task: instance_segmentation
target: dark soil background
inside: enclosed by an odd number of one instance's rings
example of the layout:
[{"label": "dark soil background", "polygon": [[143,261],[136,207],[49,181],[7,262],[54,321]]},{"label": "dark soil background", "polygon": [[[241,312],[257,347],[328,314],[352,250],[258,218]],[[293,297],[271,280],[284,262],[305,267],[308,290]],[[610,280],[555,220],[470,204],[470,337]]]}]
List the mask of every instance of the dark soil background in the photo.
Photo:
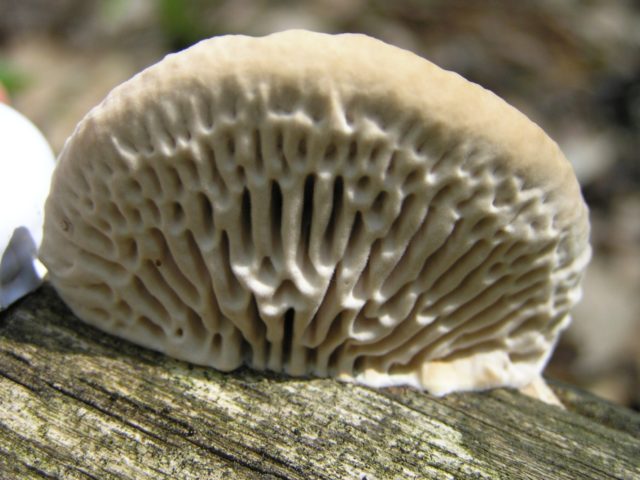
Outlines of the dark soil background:
[{"label": "dark soil background", "polygon": [[42,129],[57,153],[81,117],[116,85],[172,51],[180,50],[208,36],[230,33],[259,35],[290,28],[304,28],[328,32],[362,32],[415,52],[494,91],[539,123],[558,143],[573,164],[591,210],[592,240],[595,254],[584,285],[584,297],[547,370],[547,375],[577,384],[618,403],[640,409],[640,1],[636,0],[466,0],[403,0],[389,1],[341,0],[295,1],[243,0],[0,0],[0,80],[8,91],[11,104],[32,119]]}]

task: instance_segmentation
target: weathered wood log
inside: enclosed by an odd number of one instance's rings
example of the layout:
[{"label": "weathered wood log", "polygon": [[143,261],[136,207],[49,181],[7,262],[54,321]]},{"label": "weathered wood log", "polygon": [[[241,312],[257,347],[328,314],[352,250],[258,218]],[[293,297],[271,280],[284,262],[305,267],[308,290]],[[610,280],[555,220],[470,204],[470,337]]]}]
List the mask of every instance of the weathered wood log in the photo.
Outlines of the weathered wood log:
[{"label": "weathered wood log", "polygon": [[227,374],[182,363],[107,335],[80,322],[65,307],[50,287],[46,286],[0,315],[0,478],[131,479],[277,478],[286,479],[483,478],[640,479],[640,415],[564,385],[551,384],[569,409],[562,410],[508,390],[450,395],[442,399],[409,389],[376,390],[326,379],[295,379],[245,370]]}]

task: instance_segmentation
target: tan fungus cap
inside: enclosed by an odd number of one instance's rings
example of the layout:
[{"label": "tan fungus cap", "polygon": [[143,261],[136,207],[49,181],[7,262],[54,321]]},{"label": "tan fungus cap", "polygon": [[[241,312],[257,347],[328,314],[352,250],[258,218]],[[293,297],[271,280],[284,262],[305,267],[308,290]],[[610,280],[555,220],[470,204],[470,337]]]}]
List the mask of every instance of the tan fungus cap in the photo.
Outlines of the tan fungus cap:
[{"label": "tan fungus cap", "polygon": [[409,384],[441,395],[450,391],[528,384],[539,375],[580,294],[579,283],[589,256],[587,211],[570,165],[542,130],[495,95],[408,52],[362,35],[335,35],[290,31],[259,38],[228,36],[206,40],[151,67],[113,90],[78,126],[60,156],[47,205],[42,259],[58,292],[78,316],[98,328],[181,359],[227,371],[245,365],[297,375],[336,376],[374,386]]}]

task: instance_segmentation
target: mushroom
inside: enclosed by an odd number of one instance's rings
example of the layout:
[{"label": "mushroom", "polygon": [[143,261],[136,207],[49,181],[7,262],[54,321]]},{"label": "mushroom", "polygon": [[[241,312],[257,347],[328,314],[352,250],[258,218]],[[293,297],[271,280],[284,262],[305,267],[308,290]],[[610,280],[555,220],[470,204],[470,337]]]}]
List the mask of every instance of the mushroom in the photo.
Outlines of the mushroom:
[{"label": "mushroom", "polygon": [[83,119],[61,153],[46,208],[45,237],[40,255],[58,292],[79,317],[103,330],[186,361],[228,371],[243,365],[296,375],[332,376],[373,386],[411,385],[437,394],[502,386],[522,387],[538,380],[559,334],[569,323],[569,311],[580,295],[580,281],[590,254],[587,210],[573,172],[555,143],[537,126],[492,93],[413,54],[360,34],[331,35],[289,30],[261,38],[226,36],[206,40],[180,53],[171,55],[118,87]]},{"label": "mushroom", "polygon": [[54,166],[54,156],[46,140],[34,125],[22,115],[7,105],[0,102],[0,203],[2,207],[0,221],[0,310],[4,309],[21,297],[34,290],[39,286],[46,271],[41,263],[37,260],[37,250],[42,238],[43,211]]}]

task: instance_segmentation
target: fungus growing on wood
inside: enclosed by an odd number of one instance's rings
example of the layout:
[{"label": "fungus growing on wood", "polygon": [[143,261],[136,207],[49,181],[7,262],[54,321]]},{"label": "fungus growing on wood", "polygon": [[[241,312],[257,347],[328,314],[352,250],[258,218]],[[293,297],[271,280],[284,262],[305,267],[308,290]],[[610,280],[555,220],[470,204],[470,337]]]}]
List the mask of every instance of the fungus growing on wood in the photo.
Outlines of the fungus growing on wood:
[{"label": "fungus growing on wood", "polygon": [[412,385],[440,395],[451,391],[525,385],[538,379],[560,331],[568,325],[570,307],[578,300],[580,279],[590,255],[587,210],[572,170],[556,145],[533,123],[493,94],[414,55],[362,35],[335,35],[291,31],[258,38],[227,36],[204,41],[153,66],[118,87],[80,123],[61,154],[46,209],[45,238],[41,254],[56,290],[80,318],[106,331],[181,359],[227,371],[243,365],[297,375],[333,376],[375,386]]},{"label": "fungus growing on wood", "polygon": [[45,269],[37,259],[37,249],[41,242],[44,204],[47,197],[54,165],[54,156],[46,140],[34,125],[22,115],[7,105],[0,103],[0,284],[0,310],[4,309],[26,294],[36,289],[40,284],[45,273]]}]

